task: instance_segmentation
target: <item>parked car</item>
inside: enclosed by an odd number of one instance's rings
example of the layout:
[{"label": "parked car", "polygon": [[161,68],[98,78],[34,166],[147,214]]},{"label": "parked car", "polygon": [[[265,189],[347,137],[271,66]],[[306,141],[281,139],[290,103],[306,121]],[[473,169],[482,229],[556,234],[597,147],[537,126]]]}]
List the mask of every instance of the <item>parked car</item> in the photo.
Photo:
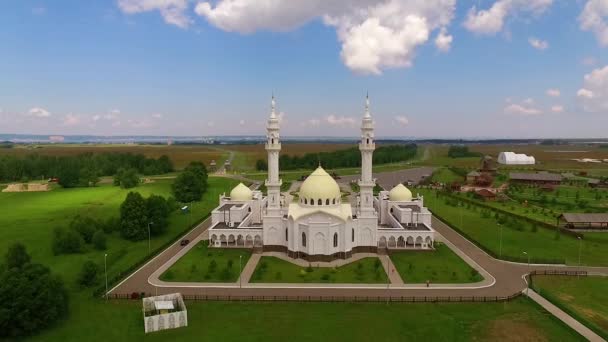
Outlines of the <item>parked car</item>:
[{"label": "parked car", "polygon": [[186,246],[190,241],[188,239],[184,239],[180,241],[180,245],[182,246]]}]

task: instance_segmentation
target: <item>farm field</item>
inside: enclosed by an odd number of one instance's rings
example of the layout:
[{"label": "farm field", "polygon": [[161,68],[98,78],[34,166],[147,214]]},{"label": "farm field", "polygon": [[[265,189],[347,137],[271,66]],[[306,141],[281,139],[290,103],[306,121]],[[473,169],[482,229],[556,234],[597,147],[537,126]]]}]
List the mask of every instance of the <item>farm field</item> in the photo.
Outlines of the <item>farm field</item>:
[{"label": "farm field", "polygon": [[[161,280],[169,282],[235,282],[238,278],[240,274],[239,261],[243,262],[240,266],[244,267],[248,261],[251,255],[251,250],[247,249],[234,249],[230,248],[222,249],[207,248],[208,241],[201,241],[159,277]],[[239,260],[241,256],[243,260]]]},{"label": "farm field", "polygon": [[309,267],[301,267],[291,263],[275,257],[263,256],[260,260],[251,278],[251,282],[256,283],[387,283],[387,277],[379,259],[374,257],[364,258],[359,260],[337,268],[315,267],[315,262],[311,263]]},{"label": "farm field", "polygon": [[[202,336],[209,340],[222,341],[308,341],[321,340],[344,341],[402,341],[405,335],[410,340],[455,341],[516,341],[523,335],[534,341],[583,341],[584,339],[534,303],[523,297],[506,303],[390,303],[321,303],[225,302],[187,302],[189,327],[144,335],[140,301],[112,301],[105,303],[99,300],[76,298],[73,313],[76,318],[28,340],[49,342],[82,339],[93,342],[100,341],[132,341],[139,340],[154,341],[200,341]],[[100,329],[100,323],[107,328]]]},{"label": "farm field", "polygon": [[[420,193],[424,195],[425,205],[436,215],[465,234],[484,248],[490,251],[501,258],[525,262],[526,258],[523,252],[527,252],[533,261],[563,261],[570,265],[577,265],[579,256],[579,241],[574,237],[564,234],[557,234],[556,231],[540,227],[535,230],[530,225],[522,224],[519,230],[505,226],[501,226],[493,216],[482,218],[481,209],[473,204],[468,209],[466,205],[454,206],[446,204],[446,197],[437,197],[435,191],[426,189],[418,189]],[[608,260],[605,256],[608,245],[608,234],[600,233],[585,233],[581,248],[581,264],[591,266],[608,266]],[[500,242],[501,230],[502,228],[502,249]]]},{"label": "farm field", "polygon": [[[171,180],[161,180],[127,190],[111,185],[104,185],[96,187],[67,189],[59,188],[49,192],[0,193],[0,207],[4,209],[0,219],[0,254],[4,256],[10,244],[18,241],[24,244],[34,260],[45,264],[62,277],[69,287],[75,287],[75,280],[82,264],[87,260],[92,260],[103,265],[104,253],[108,254],[108,275],[110,279],[146,256],[148,252],[148,240],[133,242],[120,238],[118,231],[108,235],[107,251],[100,251],[90,248],[85,253],[54,256],[51,249],[52,234],[55,227],[67,227],[75,215],[89,216],[93,218],[119,217],[119,207],[129,191],[138,191],[145,197],[154,194],[170,197]],[[216,206],[219,194],[229,190],[238,183],[232,179],[210,177],[208,190],[201,202],[194,202],[191,214],[172,213],[169,219],[170,224],[168,229],[163,235],[151,238],[151,248],[154,250],[187,229],[190,225],[201,220]]]},{"label": "farm field", "polygon": [[573,314],[575,318],[607,340],[608,338],[608,302],[608,277],[594,277],[590,276],[586,277],[550,276],[533,276],[533,288],[540,294],[567,312]]},{"label": "farm field", "polygon": [[481,281],[483,278],[479,273],[458,256],[448,247],[442,243],[436,242],[434,251],[396,251],[390,253],[390,257],[402,279],[406,283],[424,283],[428,280],[432,283],[472,283]]}]

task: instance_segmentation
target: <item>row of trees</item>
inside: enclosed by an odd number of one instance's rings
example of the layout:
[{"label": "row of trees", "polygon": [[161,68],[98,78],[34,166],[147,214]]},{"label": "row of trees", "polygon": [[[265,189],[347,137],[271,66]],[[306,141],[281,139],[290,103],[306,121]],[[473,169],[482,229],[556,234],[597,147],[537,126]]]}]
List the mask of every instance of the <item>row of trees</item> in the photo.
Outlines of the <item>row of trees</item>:
[{"label": "row of trees", "polygon": [[168,217],[171,211],[175,209],[176,204],[170,204],[164,197],[156,195],[152,195],[145,199],[137,192],[130,192],[120,207],[120,230],[121,236],[129,240],[135,241],[142,240],[148,237],[148,228],[150,231],[150,235],[155,236],[160,235],[165,232],[168,227]]},{"label": "row of trees", "polygon": [[[361,153],[357,147],[330,152],[308,153],[302,156],[281,155],[279,159],[279,165],[281,170],[308,169],[314,169],[321,163],[325,169],[330,169],[348,167],[359,167],[361,164]],[[383,164],[397,162],[406,161],[415,157],[418,147],[414,144],[406,144],[404,145],[396,145],[380,146],[373,153],[373,164]],[[256,169],[262,171],[267,170],[267,162],[261,159],[256,162]]]},{"label": "row of trees", "polygon": [[448,153],[448,157],[453,158],[477,157],[481,157],[482,155],[481,153],[468,151],[470,150],[468,146],[460,145],[451,145],[449,148]]},{"label": "row of trees", "polygon": [[34,154],[29,154],[24,156],[10,155],[0,156],[0,181],[24,181],[36,179],[58,178],[61,185],[65,187],[90,186],[97,184],[99,176],[113,176],[121,169],[134,169],[137,173],[146,175],[161,174],[173,171],[173,165],[168,156],[164,155],[156,159],[146,157],[142,154],[122,153],[86,153],[73,156],[50,156]]},{"label": "row of trees", "polygon": [[87,244],[92,246],[96,249],[101,250],[105,250],[107,246],[107,239],[106,235],[115,230],[119,223],[117,219],[113,217],[104,221],[82,216],[75,216],[67,228],[58,227],[53,231],[52,246],[52,250],[55,255],[63,254],[80,253],[84,251]]}]

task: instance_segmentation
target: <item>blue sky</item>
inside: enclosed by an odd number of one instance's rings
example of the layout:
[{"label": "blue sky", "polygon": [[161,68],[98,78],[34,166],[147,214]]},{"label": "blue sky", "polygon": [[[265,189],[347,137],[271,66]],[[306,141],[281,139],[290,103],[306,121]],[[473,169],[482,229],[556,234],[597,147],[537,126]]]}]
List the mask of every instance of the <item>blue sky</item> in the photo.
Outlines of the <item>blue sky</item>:
[{"label": "blue sky", "polygon": [[467,1],[443,0],[355,0],[351,1],[221,0],[210,3],[191,0],[43,1],[11,0],[0,2],[0,133],[134,135],[262,135],[269,110],[270,95],[274,92],[283,119],[282,134],[292,136],[356,136],[363,111],[365,92],[369,91],[378,136],[403,137],[606,137],[608,122],[608,0],[509,0]]}]

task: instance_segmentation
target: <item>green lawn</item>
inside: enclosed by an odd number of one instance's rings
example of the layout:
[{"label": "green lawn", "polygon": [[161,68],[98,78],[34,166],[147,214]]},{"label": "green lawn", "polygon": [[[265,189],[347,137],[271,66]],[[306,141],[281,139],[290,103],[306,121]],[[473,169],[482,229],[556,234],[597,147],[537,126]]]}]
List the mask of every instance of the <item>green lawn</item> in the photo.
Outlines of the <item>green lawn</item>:
[{"label": "green lawn", "polygon": [[162,281],[183,282],[235,282],[238,278],[240,273],[239,264],[240,258],[242,255],[241,266],[244,267],[251,256],[251,251],[247,249],[217,248],[207,248],[208,241],[201,241],[159,277]]},{"label": "green lawn", "polygon": [[[55,227],[67,227],[72,218],[78,214],[98,218],[105,218],[119,215],[119,207],[129,191],[138,191],[145,197],[155,194],[167,197],[171,195],[171,180],[159,180],[155,182],[142,185],[133,189],[123,189],[109,184],[91,188],[57,189],[48,192],[0,193],[0,207],[4,213],[0,217],[0,255],[4,255],[11,243],[19,241],[25,244],[34,261],[44,263],[63,278],[70,287],[75,287],[75,280],[83,262],[90,259],[103,265],[104,253],[108,253],[108,279],[145,257],[148,252],[148,240],[133,242],[122,239],[117,231],[107,237],[108,251],[98,251],[90,248],[86,253],[54,256],[51,249],[52,232]],[[231,179],[210,177],[208,190],[201,202],[194,202],[191,214],[172,213],[170,217],[170,225],[167,232],[160,236],[152,238],[151,243],[152,250],[162,245],[207,215],[217,204],[218,195],[231,189],[237,182]]]},{"label": "green lawn", "polygon": [[76,318],[29,340],[50,342],[79,341],[99,342],[142,341],[198,341],[202,339],[212,341],[328,341],[420,341],[519,341],[523,339],[533,341],[584,341],[581,337],[525,297],[506,303],[433,303],[314,303],[232,302],[187,302],[189,327],[144,335],[140,301],[112,301],[108,303],[98,300],[75,298],[74,313]]},{"label": "green lawn", "polygon": [[608,277],[590,277],[552,276],[533,276],[533,287],[538,293],[573,315],[588,327],[608,340]]},{"label": "green lawn", "polygon": [[337,268],[333,268],[315,267],[315,263],[311,263],[311,267],[301,267],[294,264],[275,257],[264,256],[260,260],[250,281],[254,283],[363,283],[387,283],[387,278],[385,272],[378,258],[373,257],[365,258],[359,260]]},{"label": "green lawn", "polygon": [[[535,232],[530,225],[522,225],[520,230],[502,226],[502,258],[519,258],[525,261],[524,251],[528,252],[532,259],[560,259],[571,265],[578,265],[579,241],[574,237],[564,234],[560,234],[558,239],[555,231],[539,227]],[[500,253],[500,233],[501,227],[493,217],[482,218],[480,209],[473,205],[468,210],[466,205],[457,207],[446,204],[445,197],[436,197],[435,192],[427,189],[418,189],[420,193],[424,195],[425,205],[432,211],[451,225],[457,228],[479,244],[497,255]],[[608,247],[608,234],[600,233],[586,233],[582,242],[581,264],[585,265],[608,266],[608,261],[606,254]]]},{"label": "green lawn", "polygon": [[431,181],[433,182],[437,182],[441,183],[448,184],[455,182],[461,182],[461,184],[464,180],[464,177],[461,176],[455,173],[451,170],[447,168],[437,168],[433,173],[431,177]]},{"label": "green lawn", "polygon": [[433,283],[470,283],[482,281],[484,279],[479,273],[453,252],[450,248],[443,244],[436,242],[434,251],[403,251],[391,252],[390,257],[402,279],[405,283],[424,283],[428,280]]}]

